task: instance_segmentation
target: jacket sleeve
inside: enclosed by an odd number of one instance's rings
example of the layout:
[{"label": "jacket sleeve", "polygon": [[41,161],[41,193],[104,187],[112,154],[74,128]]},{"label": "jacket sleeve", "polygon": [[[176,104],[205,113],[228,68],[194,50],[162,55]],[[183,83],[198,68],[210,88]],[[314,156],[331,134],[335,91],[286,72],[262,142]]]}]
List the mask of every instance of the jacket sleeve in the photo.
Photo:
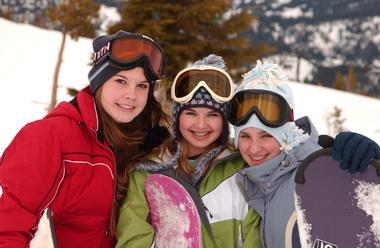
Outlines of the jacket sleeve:
[{"label": "jacket sleeve", "polygon": [[134,171],[129,179],[129,183],[127,196],[120,209],[120,213],[117,228],[117,243],[116,248],[127,248],[131,247],[138,248],[146,248],[151,247],[154,241],[154,230],[148,221],[149,215],[149,207],[144,192],[144,184],[148,173],[139,171]]},{"label": "jacket sleeve", "polygon": [[59,171],[62,170],[61,165],[61,157],[59,141],[57,134],[52,126],[42,121],[37,121],[27,125],[17,134],[0,159],[0,183],[3,192],[0,198],[0,247],[27,247],[35,232],[43,210],[47,207],[53,198],[52,194],[56,192],[58,183],[57,183]]},{"label": "jacket sleeve", "polygon": [[242,226],[242,232],[243,238],[242,236],[243,243],[242,248],[248,247],[253,248],[257,248],[261,247],[260,234],[260,217],[258,213],[254,210],[250,207],[247,215],[243,221]]}]

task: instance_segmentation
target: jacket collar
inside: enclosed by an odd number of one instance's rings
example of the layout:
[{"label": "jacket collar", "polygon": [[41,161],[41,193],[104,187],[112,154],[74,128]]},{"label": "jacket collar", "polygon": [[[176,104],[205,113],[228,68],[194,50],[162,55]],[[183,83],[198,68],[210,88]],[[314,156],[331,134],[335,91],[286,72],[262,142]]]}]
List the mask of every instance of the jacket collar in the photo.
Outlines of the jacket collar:
[{"label": "jacket collar", "polygon": [[90,129],[96,132],[98,131],[99,127],[98,115],[97,114],[95,102],[93,97],[90,92],[89,87],[86,87],[79,92],[76,97],[78,108],[77,108],[72,104],[68,102],[63,102],[59,103],[55,109],[44,118],[49,118],[57,116],[66,116],[76,121],[80,124],[83,124]]}]

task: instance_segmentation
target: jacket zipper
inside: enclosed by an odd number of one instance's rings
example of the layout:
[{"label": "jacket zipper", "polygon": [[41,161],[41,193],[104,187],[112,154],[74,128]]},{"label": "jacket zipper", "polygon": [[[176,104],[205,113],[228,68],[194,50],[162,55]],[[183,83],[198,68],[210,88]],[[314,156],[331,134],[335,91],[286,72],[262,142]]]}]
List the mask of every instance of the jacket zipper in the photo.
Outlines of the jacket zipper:
[{"label": "jacket zipper", "polygon": [[99,142],[100,141],[96,138],[97,143],[99,144],[112,154],[113,161],[114,167],[114,173],[113,177],[114,185],[113,196],[112,200],[111,211],[109,223],[107,228],[106,229],[106,236],[107,238],[110,234],[110,229],[111,223],[112,213],[115,203],[116,188],[117,176],[116,160],[115,156],[110,148],[109,148],[103,144]]},{"label": "jacket zipper", "polygon": [[113,196],[112,201],[110,218],[108,226],[107,226],[105,234],[107,238],[110,234],[110,230],[112,214],[112,211],[115,204],[116,186],[117,175],[116,160],[115,156],[111,149],[105,145],[103,144],[98,140],[96,131],[89,129],[94,132],[93,133],[95,139],[98,144],[112,154],[114,168],[113,173],[114,173],[113,177],[114,185]]}]

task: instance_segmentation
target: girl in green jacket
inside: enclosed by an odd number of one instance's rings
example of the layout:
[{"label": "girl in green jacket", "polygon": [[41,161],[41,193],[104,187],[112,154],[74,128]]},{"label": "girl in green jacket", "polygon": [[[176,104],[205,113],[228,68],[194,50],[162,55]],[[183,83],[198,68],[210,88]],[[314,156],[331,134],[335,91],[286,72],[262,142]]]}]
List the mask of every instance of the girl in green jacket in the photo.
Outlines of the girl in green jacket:
[{"label": "girl in green jacket", "polygon": [[[259,247],[259,216],[250,208],[240,192],[235,181],[236,173],[245,166],[238,153],[231,152],[227,145],[229,133],[227,114],[230,100],[233,93],[233,84],[231,78],[226,72],[222,58],[214,55],[210,55],[204,59],[178,73],[173,83],[171,93],[173,101],[173,126],[175,138],[178,145],[175,155],[160,159],[156,158],[136,165],[136,169],[129,178],[128,194],[121,207],[119,221],[117,227],[117,247],[229,247]],[[188,208],[181,204],[172,204],[166,200],[170,196],[163,194],[149,195],[148,186],[151,178],[158,175],[172,179],[184,189],[197,218],[191,220],[184,209]],[[201,231],[197,232],[190,228],[194,220]],[[162,192],[169,192],[164,183],[157,188],[164,188]]]}]

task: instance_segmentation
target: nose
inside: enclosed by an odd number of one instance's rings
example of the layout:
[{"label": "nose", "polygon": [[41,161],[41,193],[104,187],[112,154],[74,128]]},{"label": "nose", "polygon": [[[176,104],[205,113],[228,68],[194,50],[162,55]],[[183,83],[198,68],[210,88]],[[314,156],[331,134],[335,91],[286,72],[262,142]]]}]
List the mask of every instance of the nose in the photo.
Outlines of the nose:
[{"label": "nose", "polygon": [[199,115],[198,116],[196,125],[199,129],[203,129],[207,127],[207,123],[206,116],[202,114],[201,114]]},{"label": "nose", "polygon": [[252,139],[249,145],[248,149],[250,152],[250,153],[254,154],[259,152],[261,149],[261,147],[260,142],[256,141],[258,140]]},{"label": "nose", "polygon": [[134,100],[136,97],[136,88],[130,85],[128,85],[124,90],[124,97],[127,98]]}]

